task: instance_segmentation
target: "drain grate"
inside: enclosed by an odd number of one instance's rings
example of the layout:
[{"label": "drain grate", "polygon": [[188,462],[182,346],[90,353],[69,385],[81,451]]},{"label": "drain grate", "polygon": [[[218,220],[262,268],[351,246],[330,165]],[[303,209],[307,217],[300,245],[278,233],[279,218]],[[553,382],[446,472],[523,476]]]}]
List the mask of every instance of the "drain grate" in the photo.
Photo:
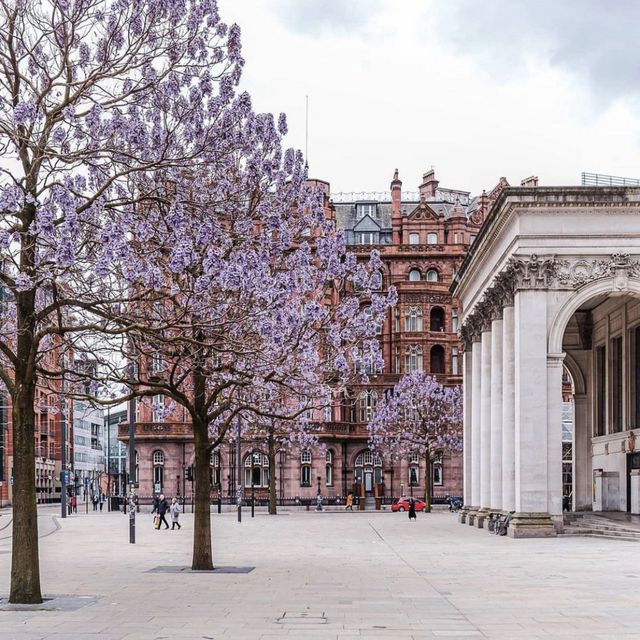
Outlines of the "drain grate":
[{"label": "drain grate", "polygon": [[320,613],[302,612],[289,612],[285,611],[281,617],[276,620],[276,624],[287,625],[314,625],[325,624],[328,622],[324,612]]},{"label": "drain grate", "polygon": [[59,595],[48,595],[43,597],[43,602],[38,604],[13,604],[9,603],[8,598],[0,598],[0,611],[73,611],[81,608],[85,606],[94,604],[99,600],[96,596]]},{"label": "drain grate", "polygon": [[170,565],[166,566],[159,566],[146,571],[149,573],[182,573],[205,574],[247,574],[253,571],[255,567],[249,566],[220,566],[216,567],[212,570],[193,570],[188,566],[179,566]]}]

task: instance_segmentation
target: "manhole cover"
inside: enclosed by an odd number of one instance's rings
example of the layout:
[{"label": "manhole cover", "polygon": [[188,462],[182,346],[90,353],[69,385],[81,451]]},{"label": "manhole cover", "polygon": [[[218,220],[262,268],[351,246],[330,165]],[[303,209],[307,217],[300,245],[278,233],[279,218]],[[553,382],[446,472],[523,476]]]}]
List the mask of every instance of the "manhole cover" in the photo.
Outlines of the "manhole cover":
[{"label": "manhole cover", "polygon": [[320,613],[302,612],[284,612],[282,616],[275,621],[279,624],[286,625],[311,625],[326,624],[327,622],[324,612]]},{"label": "manhole cover", "polygon": [[193,570],[188,566],[177,566],[170,565],[166,566],[159,566],[146,571],[153,573],[183,573],[206,574],[210,573],[219,574],[247,574],[254,570],[255,567],[247,566],[220,566],[216,567],[212,570]]}]

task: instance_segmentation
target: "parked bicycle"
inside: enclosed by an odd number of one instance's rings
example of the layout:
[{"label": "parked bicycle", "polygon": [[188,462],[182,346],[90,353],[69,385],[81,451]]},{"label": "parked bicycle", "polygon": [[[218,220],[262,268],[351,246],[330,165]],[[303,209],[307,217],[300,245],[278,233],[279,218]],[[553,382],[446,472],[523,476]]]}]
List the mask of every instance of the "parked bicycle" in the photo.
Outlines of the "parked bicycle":
[{"label": "parked bicycle", "polygon": [[450,512],[458,512],[462,508],[463,504],[463,500],[459,497],[455,497],[447,496],[446,501],[448,503]]}]

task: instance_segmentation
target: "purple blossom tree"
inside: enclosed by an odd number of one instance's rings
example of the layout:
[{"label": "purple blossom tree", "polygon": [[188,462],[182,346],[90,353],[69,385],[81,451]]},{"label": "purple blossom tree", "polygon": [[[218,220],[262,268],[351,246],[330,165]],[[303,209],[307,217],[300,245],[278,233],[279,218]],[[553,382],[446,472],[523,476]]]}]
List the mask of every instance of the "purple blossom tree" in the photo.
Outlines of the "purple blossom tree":
[{"label": "purple blossom tree", "polygon": [[347,251],[344,238],[336,228],[327,197],[307,183],[302,155],[280,149],[285,120],[247,112],[234,139],[243,142],[231,164],[207,166],[204,176],[190,171],[189,180],[175,186],[175,197],[169,208],[159,202],[147,215],[152,222],[145,232],[145,242],[159,249],[162,258],[154,265],[160,296],[152,305],[145,301],[128,305],[121,319],[127,325],[128,355],[138,361],[137,378],[129,383],[142,395],[162,394],[188,411],[193,429],[195,450],[195,515],[192,569],[212,569],[209,470],[210,453],[227,438],[235,437],[234,426],[240,418],[247,426],[241,435],[262,433],[265,424],[276,424],[278,443],[298,444],[308,435],[303,415],[325,405],[332,392],[355,381],[354,351],[375,369],[383,366],[376,336],[377,324],[396,297],[393,289],[384,294],[374,292],[381,258],[375,250],[367,263],[360,263]]},{"label": "purple blossom tree", "polygon": [[[211,199],[210,190],[189,176],[203,176],[205,166],[227,167],[226,181],[216,189],[221,208],[233,207],[252,194],[234,186],[232,167],[240,164],[242,128],[269,127],[267,120],[249,116],[249,96],[234,92],[243,66],[238,27],[222,23],[214,0],[146,0],[0,0],[0,285],[4,291],[0,320],[0,378],[12,398],[14,439],[13,547],[10,598],[11,603],[41,603],[34,476],[34,397],[36,382],[60,375],[72,366],[71,339],[74,351],[91,346],[76,337],[87,332],[112,336],[122,331],[121,312],[131,301],[156,300],[162,283],[160,248],[143,241],[153,235],[155,205],[162,202],[170,221],[185,218],[183,203],[174,200],[188,178],[197,199]],[[176,244],[171,264],[189,266],[188,248]],[[246,174],[272,171],[272,167],[245,163]],[[223,255],[227,248],[218,245],[211,254],[211,271],[215,271],[216,251]]]},{"label": "purple blossom tree", "polygon": [[414,372],[403,377],[393,389],[387,392],[378,405],[375,413],[368,425],[370,446],[373,450],[390,455],[393,458],[407,459],[411,454],[419,454],[426,462],[425,479],[425,502],[427,511],[431,510],[431,456],[436,451],[459,451],[462,446],[462,400],[460,387],[446,387],[439,383],[436,378],[420,372]]}]

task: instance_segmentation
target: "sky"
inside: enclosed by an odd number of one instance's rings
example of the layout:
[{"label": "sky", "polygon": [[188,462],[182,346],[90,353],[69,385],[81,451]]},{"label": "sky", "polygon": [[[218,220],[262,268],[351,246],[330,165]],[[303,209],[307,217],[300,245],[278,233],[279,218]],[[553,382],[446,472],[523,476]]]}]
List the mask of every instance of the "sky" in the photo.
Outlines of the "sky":
[{"label": "sky", "polygon": [[329,181],[333,192],[387,191],[395,168],[399,168],[404,190],[416,190],[423,173],[433,166],[441,186],[478,192],[491,189],[502,175],[512,184],[536,174],[542,185],[579,184],[582,170],[640,179],[640,42],[636,25],[640,24],[640,3],[635,0],[487,0],[219,0],[223,20],[240,24],[246,65],[241,87],[251,93],[255,110],[287,114],[289,123],[288,145],[305,150],[305,100],[309,100],[308,160],[311,176]]}]

